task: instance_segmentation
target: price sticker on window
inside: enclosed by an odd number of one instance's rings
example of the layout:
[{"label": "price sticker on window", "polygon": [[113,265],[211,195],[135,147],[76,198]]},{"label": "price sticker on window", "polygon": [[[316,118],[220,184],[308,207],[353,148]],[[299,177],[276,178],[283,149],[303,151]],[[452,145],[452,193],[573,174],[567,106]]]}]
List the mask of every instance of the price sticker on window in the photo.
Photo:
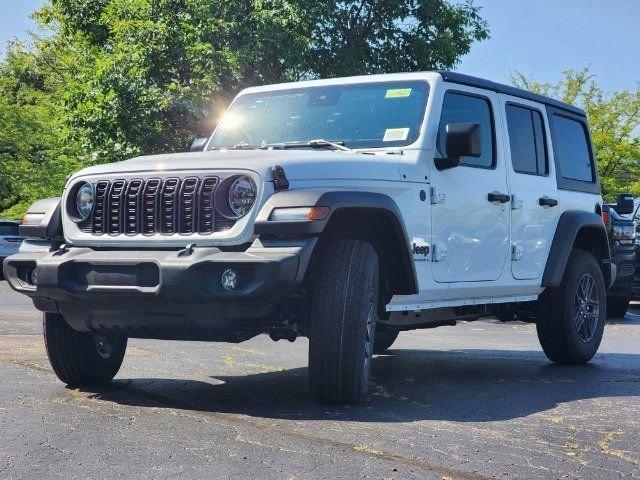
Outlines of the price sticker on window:
[{"label": "price sticker on window", "polygon": [[405,98],[410,97],[412,90],[411,88],[403,88],[399,89],[388,89],[386,92],[385,98],[389,99],[400,98]]},{"label": "price sticker on window", "polygon": [[407,139],[410,129],[408,128],[396,128],[394,129],[388,129],[386,130],[383,138],[383,142],[403,141]]}]

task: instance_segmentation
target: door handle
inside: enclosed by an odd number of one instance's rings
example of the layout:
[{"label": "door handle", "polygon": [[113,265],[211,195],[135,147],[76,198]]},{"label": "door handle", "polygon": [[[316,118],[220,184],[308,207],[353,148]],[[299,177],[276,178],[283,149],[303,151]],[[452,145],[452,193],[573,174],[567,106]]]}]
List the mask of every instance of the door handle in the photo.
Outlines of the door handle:
[{"label": "door handle", "polygon": [[507,194],[505,194],[498,192],[492,192],[487,195],[487,197],[488,201],[493,203],[494,202],[506,203],[510,201],[511,200],[511,196]]},{"label": "door handle", "polygon": [[542,206],[554,207],[558,205],[558,200],[544,196],[545,197],[540,197],[538,200],[539,205]]}]

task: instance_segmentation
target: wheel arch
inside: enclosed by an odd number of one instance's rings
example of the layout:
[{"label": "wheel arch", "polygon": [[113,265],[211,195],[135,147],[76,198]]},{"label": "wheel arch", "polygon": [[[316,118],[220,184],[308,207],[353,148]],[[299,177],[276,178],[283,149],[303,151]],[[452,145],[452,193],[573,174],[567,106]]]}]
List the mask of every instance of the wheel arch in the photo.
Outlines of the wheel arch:
[{"label": "wheel arch", "polygon": [[[381,267],[392,294],[410,295],[418,292],[418,283],[405,225],[399,208],[395,201],[387,195],[375,192],[349,191],[329,191],[318,189],[285,190],[274,194],[263,207],[256,220],[254,232],[259,235],[287,236],[291,237],[310,236],[320,236],[320,240],[314,252],[314,256],[321,255],[331,238],[352,238],[371,242],[378,254]],[[269,221],[269,216],[274,208],[297,207],[304,206],[323,206],[331,208],[326,219],[315,221]]]},{"label": "wheel arch", "polygon": [[577,210],[567,210],[560,216],[545,268],[542,280],[542,287],[556,287],[560,285],[572,250],[577,249],[588,251],[593,254],[600,264],[607,287],[611,285],[615,277],[615,272],[612,272],[610,251],[608,238],[604,224],[601,217],[595,213]]}]

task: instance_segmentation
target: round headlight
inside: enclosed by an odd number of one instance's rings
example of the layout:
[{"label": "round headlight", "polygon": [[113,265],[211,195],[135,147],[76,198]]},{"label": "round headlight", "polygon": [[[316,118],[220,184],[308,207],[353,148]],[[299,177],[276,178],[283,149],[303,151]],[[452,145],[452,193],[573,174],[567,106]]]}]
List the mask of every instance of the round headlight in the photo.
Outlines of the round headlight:
[{"label": "round headlight", "polygon": [[233,213],[239,217],[243,216],[249,212],[255,202],[256,196],[256,186],[252,179],[247,176],[240,176],[234,180],[230,187],[229,187],[228,200],[229,207]]},{"label": "round headlight", "polygon": [[93,188],[89,183],[85,183],[77,190],[76,197],[76,207],[78,214],[82,219],[86,219],[90,214],[92,210],[94,201],[94,195]]}]

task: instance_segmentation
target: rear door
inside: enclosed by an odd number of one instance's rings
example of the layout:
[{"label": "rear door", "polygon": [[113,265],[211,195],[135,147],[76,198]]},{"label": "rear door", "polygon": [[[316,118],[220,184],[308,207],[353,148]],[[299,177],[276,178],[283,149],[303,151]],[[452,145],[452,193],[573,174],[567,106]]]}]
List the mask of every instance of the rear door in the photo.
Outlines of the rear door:
[{"label": "rear door", "polygon": [[557,186],[553,169],[552,154],[552,146],[549,135],[549,128],[545,108],[537,103],[500,94],[501,107],[505,124],[504,134],[507,138],[504,143],[507,152],[509,177],[512,197],[511,210],[511,230],[512,250],[511,263],[513,278],[522,280],[539,278],[543,273],[560,212],[558,205]]},{"label": "rear door", "polygon": [[480,125],[482,154],[479,158],[463,157],[458,167],[442,171],[432,170],[432,230],[434,251],[433,276],[436,282],[451,283],[449,294],[455,296],[458,289],[455,283],[493,281],[501,276],[509,255],[509,198],[501,136],[496,134],[499,116],[499,99],[495,92],[456,85],[445,91],[436,145],[436,154],[443,157],[447,124],[460,123],[476,123]]}]

